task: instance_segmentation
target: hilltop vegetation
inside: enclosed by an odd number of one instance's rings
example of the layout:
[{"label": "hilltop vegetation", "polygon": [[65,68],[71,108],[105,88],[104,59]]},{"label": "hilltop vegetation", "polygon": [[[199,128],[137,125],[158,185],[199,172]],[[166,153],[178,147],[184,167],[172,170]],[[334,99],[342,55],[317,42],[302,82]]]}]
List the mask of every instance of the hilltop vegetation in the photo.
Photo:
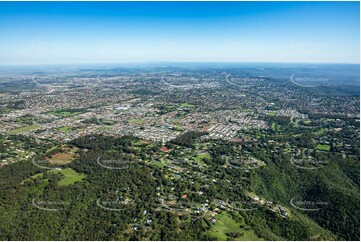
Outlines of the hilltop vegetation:
[{"label": "hilltop vegetation", "polygon": [[[3,232],[0,238],[4,240],[131,240],[208,240],[212,239],[229,240],[275,240],[342,239],[349,240],[358,238],[358,186],[335,161],[333,165],[317,171],[302,171],[289,164],[280,156],[262,157],[268,165],[251,171],[249,181],[240,182],[240,175],[239,170],[225,168],[218,163],[223,154],[231,154],[235,146],[231,144],[214,144],[209,156],[202,155],[197,162],[208,164],[207,174],[219,183],[208,183],[208,187],[204,187],[201,180],[190,183],[186,180],[173,181],[173,186],[163,169],[146,162],[150,156],[156,157],[169,155],[160,151],[161,146],[141,141],[133,137],[113,138],[101,136],[80,138],[68,144],[79,148],[79,156],[73,162],[63,164],[61,171],[47,172],[28,161],[18,162],[0,169],[0,182],[2,189],[0,193],[0,227]],[[175,196],[184,196],[183,201],[202,204],[202,196],[196,196],[190,191],[201,192],[214,199],[208,211],[217,213],[213,222],[208,218],[209,214],[194,220],[188,212],[181,215],[174,211],[159,209],[159,189],[167,189],[173,187],[182,192]],[[284,218],[272,212],[264,206],[254,205],[256,209],[251,211],[234,210],[219,206],[218,199],[234,201],[247,201],[246,189],[263,198],[287,207],[292,213],[289,218]],[[329,205],[317,212],[304,212],[293,208],[288,201],[295,196],[311,201],[328,200]],[[107,169],[99,166],[99,157],[109,160],[126,159],[133,162],[128,162],[126,169]],[[47,209],[59,209],[55,212],[44,211],[32,205],[32,199]],[[113,211],[102,208],[98,203],[103,206],[121,210]],[[348,183],[348,189],[341,188],[340,183]],[[227,181],[234,183],[230,188]],[[255,154],[263,154],[256,149]],[[132,147],[144,147],[139,150]],[[141,156],[144,162],[138,162]],[[107,162],[108,165],[120,165]]]}]

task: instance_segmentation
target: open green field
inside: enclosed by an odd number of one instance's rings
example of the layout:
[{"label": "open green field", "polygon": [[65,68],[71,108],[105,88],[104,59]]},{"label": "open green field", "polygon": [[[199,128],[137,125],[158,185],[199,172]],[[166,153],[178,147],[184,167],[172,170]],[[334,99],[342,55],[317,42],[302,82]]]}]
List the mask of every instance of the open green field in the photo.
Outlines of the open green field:
[{"label": "open green field", "polygon": [[165,166],[166,165],[169,163],[167,160],[162,158],[159,162],[152,162],[151,165],[153,165],[161,169],[163,169]]},{"label": "open green field", "polygon": [[317,144],[316,148],[319,150],[330,151],[330,145],[326,144]]},{"label": "open green field", "polygon": [[62,132],[67,133],[73,130],[73,128],[69,126],[62,126],[64,127],[59,127],[58,130]]},{"label": "open green field", "polygon": [[139,119],[131,119],[127,122],[134,124],[139,124],[143,123],[143,121]]},{"label": "open green field", "polygon": [[80,181],[86,177],[86,175],[81,173],[79,173],[70,168],[66,168],[59,171],[63,176],[63,177],[58,183],[59,186],[64,186],[71,185],[75,183]]},{"label": "open green field", "polygon": [[183,107],[188,108],[194,107],[194,105],[187,103],[183,103],[179,106]]},{"label": "open green field", "polygon": [[182,126],[178,124],[176,124],[176,126],[175,130],[178,131],[183,131],[184,130]]},{"label": "open green field", "polygon": [[113,126],[102,126],[104,127],[100,127],[96,130],[109,130],[113,128]]},{"label": "open green field", "polygon": [[[49,172],[54,173],[60,173],[64,176],[56,183],[60,186],[66,186],[71,185],[75,183],[83,180],[86,176],[86,174],[76,172],[76,171],[70,168],[66,168],[66,169],[59,170],[55,170],[55,169],[49,171]],[[28,181],[33,180],[39,179],[43,179],[44,173],[39,173],[35,175],[34,175],[29,178],[25,179],[21,184],[23,184]],[[47,182],[47,178],[43,181]]]},{"label": "open green field", "polygon": [[60,110],[56,111],[52,111],[45,114],[59,117],[65,117],[63,118],[68,117],[75,116],[81,114],[81,112],[75,111],[74,112],[70,111],[63,111]]},{"label": "open green field", "polygon": [[211,160],[211,157],[209,153],[202,153],[200,154],[195,157],[196,161],[200,161],[205,159],[206,160]]},{"label": "open green field", "polygon": [[[218,240],[226,241],[227,240],[250,241],[254,241],[254,240],[258,241],[263,239],[261,239],[255,235],[254,231],[246,228],[240,228],[241,224],[232,219],[229,215],[224,213],[225,214],[217,214],[215,217],[217,221],[211,228],[210,232],[210,236]],[[242,236],[235,238],[230,238],[225,234],[228,233],[232,233],[230,232],[236,233],[240,233],[243,235]]]},{"label": "open green field", "polygon": [[10,113],[10,112],[14,110],[15,109],[13,109],[6,107],[0,107],[0,114]]},{"label": "open green field", "polygon": [[275,116],[276,116],[276,112],[274,111],[270,111],[272,112],[268,112],[267,115],[272,117]]},{"label": "open green field", "polygon": [[142,146],[145,144],[140,141],[132,141],[132,145],[135,146]]},{"label": "open green field", "polygon": [[40,128],[40,126],[33,124],[34,125],[30,125],[14,129],[10,131],[10,134],[17,134],[27,131],[36,129]]},{"label": "open green field", "polygon": [[272,122],[271,129],[274,130],[276,129],[276,123],[274,122]]},{"label": "open green field", "polygon": [[321,129],[315,132],[314,133],[314,134],[319,135],[320,135],[324,134],[325,130],[326,129]]}]

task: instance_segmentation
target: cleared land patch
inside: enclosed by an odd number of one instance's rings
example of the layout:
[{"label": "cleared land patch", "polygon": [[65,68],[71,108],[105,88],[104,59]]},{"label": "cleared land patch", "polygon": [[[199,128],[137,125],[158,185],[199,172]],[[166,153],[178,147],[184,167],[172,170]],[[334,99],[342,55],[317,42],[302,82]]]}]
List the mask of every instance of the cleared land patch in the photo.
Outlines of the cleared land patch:
[{"label": "cleared land patch", "polygon": [[10,131],[10,134],[17,134],[28,131],[40,128],[40,126],[38,125],[33,124],[33,125],[24,126],[19,128],[14,129]]},{"label": "cleared land patch", "polygon": [[[223,241],[229,240],[248,241],[261,240],[254,232],[254,231],[246,227],[241,227],[241,224],[237,222],[233,219],[227,214],[223,213],[224,214],[217,214],[215,217],[217,221],[211,228],[210,232],[210,236]],[[237,237],[230,237],[231,234],[235,235]]]},{"label": "cleared land patch", "polygon": [[75,183],[83,180],[86,176],[86,174],[76,172],[76,171],[70,168],[66,168],[59,171],[56,171],[63,175],[63,178],[57,182],[59,186],[64,186],[71,185]]}]

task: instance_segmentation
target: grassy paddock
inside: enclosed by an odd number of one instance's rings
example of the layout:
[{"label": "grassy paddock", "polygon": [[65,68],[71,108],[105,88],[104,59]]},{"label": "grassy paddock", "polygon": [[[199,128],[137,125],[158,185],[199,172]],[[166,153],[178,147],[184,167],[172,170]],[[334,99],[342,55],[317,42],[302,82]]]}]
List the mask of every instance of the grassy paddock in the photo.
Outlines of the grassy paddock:
[{"label": "grassy paddock", "polygon": [[[222,214],[217,214],[216,217],[217,222],[212,226],[210,232],[210,236],[218,240],[227,241],[225,240],[247,241],[255,241],[263,240],[258,237],[255,234],[253,230],[245,228],[240,228],[241,224],[232,219],[228,214],[224,213]],[[236,232],[241,233],[244,235],[236,238],[229,238],[225,233]]]}]

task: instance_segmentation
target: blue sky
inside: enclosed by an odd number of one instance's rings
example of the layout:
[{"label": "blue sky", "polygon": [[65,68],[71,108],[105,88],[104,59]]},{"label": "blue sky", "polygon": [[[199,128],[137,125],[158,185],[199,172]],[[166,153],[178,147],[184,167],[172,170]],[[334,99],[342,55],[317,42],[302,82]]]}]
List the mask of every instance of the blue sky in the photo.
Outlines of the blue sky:
[{"label": "blue sky", "polygon": [[359,63],[360,43],[360,10],[359,2],[0,2],[0,64],[45,64],[68,63],[93,63],[155,61],[208,61],[231,62],[306,62]]}]

